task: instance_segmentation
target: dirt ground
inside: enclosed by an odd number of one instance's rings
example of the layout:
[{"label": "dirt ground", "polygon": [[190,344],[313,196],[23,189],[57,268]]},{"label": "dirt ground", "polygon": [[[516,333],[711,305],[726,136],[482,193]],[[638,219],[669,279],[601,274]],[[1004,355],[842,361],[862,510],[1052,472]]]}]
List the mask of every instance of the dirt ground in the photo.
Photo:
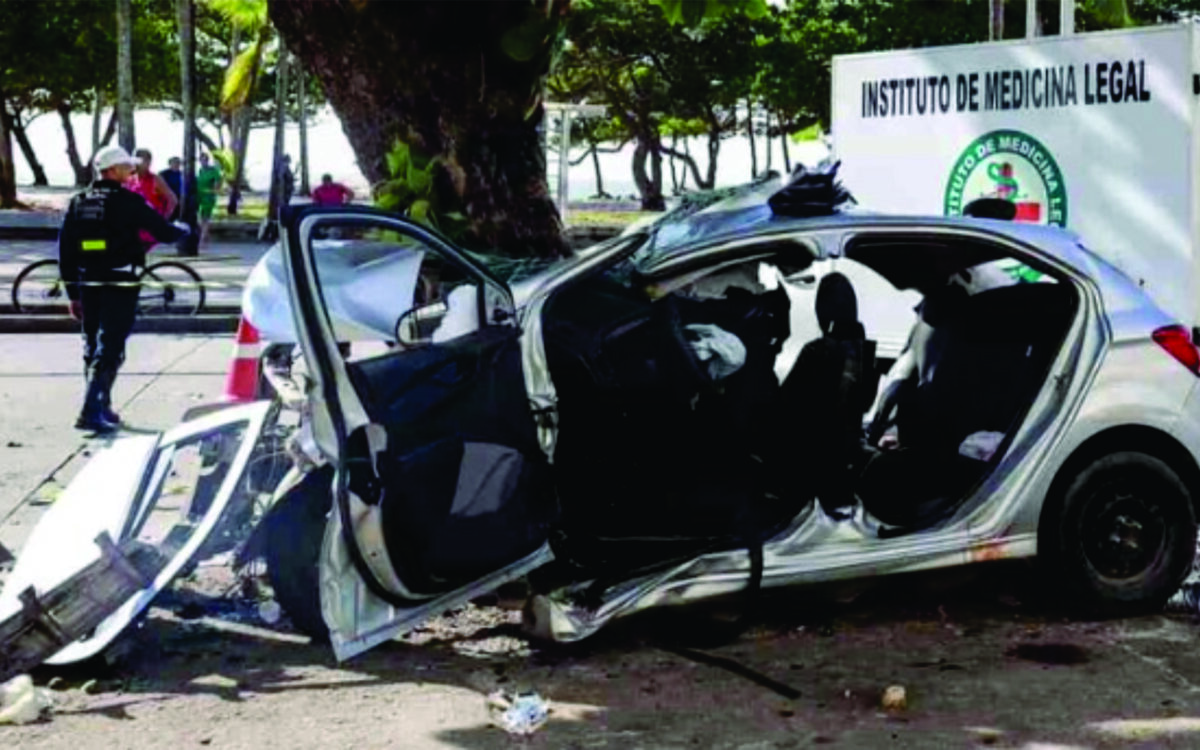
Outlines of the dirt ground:
[{"label": "dirt ground", "polygon": [[[890,580],[850,602],[846,590],[773,594],[761,600],[753,626],[732,644],[701,650],[689,647],[715,613],[695,610],[662,613],[615,624],[588,642],[567,646],[530,642],[519,633],[519,612],[484,602],[445,616],[409,636],[338,666],[327,646],[313,646],[282,623],[268,627],[226,572],[204,567],[190,584],[162,601],[113,664],[36,673],[37,682],[55,687],[56,708],[42,724],[0,728],[0,746],[27,748],[542,748],[790,748],[823,745],[852,748],[996,747],[1003,748],[1200,747],[1200,622],[1186,614],[1098,622],[1076,621],[1055,613],[1045,601],[1031,596],[1025,566]],[[518,738],[489,725],[484,696],[497,689],[539,691],[553,706],[550,722],[530,738]],[[894,684],[906,688],[907,707],[891,712],[881,709],[881,692]]]}]

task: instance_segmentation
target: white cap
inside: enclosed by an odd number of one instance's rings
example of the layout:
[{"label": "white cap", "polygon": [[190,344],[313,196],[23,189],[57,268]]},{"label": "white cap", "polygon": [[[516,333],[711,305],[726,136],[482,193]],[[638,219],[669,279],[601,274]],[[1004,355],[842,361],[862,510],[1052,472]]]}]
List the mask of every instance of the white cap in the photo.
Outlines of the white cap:
[{"label": "white cap", "polygon": [[98,173],[115,166],[122,165],[137,166],[138,161],[129,155],[129,153],[119,146],[111,146],[103,149],[98,152],[94,160],[94,166]]}]

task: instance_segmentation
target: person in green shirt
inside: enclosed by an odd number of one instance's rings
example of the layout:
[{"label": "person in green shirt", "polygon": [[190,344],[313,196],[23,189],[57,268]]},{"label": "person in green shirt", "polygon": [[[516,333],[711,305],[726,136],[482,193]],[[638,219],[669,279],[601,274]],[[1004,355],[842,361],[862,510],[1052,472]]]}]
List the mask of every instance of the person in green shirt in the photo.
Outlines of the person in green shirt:
[{"label": "person in green shirt", "polygon": [[201,227],[200,232],[199,244],[202,248],[206,244],[209,226],[217,201],[217,196],[223,181],[222,173],[219,167],[211,165],[209,154],[201,153],[199,158],[201,166],[197,173],[198,215]]}]

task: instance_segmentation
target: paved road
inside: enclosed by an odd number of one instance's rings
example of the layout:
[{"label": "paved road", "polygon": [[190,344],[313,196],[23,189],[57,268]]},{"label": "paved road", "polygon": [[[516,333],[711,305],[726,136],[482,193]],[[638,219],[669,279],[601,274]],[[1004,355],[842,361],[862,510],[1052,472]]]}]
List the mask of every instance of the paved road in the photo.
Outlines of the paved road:
[{"label": "paved road", "polygon": [[[521,639],[510,617],[492,607],[471,608],[346,664],[335,665],[327,647],[310,646],[293,633],[256,624],[252,608],[240,618],[181,619],[179,613],[157,608],[141,637],[142,650],[89,693],[80,688],[93,672],[69,675],[50,721],[30,727],[0,727],[0,747],[43,748],[121,747],[142,750],[164,747],[261,748],[512,748],[514,740],[486,726],[485,694],[496,687],[537,689],[557,706],[551,723],[527,744],[539,748],[718,748],[758,750],[826,745],[849,748],[993,747],[1025,750],[1200,746],[1200,627],[1194,617],[1162,615],[1104,622],[1071,622],[1030,598],[1019,576],[970,572],[892,582],[846,606],[821,597],[772,597],[761,605],[764,616],[752,632],[730,645],[699,653],[674,650],[668,644],[695,633],[702,613],[676,613],[665,624],[631,621],[579,646],[550,648]],[[0,336],[0,542],[17,550],[46,505],[23,502],[48,475],[65,484],[98,443],[83,441],[71,427],[82,389],[76,336]],[[173,426],[186,409],[219,396],[231,343],[224,337],[137,336],[115,395],[123,416],[140,428]],[[890,684],[907,687],[908,709],[890,715],[879,709],[880,693]]]},{"label": "paved road", "polygon": [[[161,247],[150,254],[149,261],[168,260],[181,260],[194,268],[203,279],[207,292],[207,305],[240,305],[242,286],[251,269],[268,247],[263,244],[244,242],[211,244],[198,258],[177,258],[173,247]],[[0,240],[0,305],[9,303],[12,282],[24,267],[38,260],[56,257],[57,247],[55,242],[34,240]]]},{"label": "paved road", "polygon": [[[0,335],[0,520],[0,543],[12,548],[19,546],[42,507],[28,502],[40,494],[52,498],[55,487],[64,485],[101,441],[86,441],[73,427],[84,388],[78,335]],[[136,335],[130,338],[126,361],[114,390],[114,406],[126,422],[137,428],[164,429],[175,425],[188,408],[217,399],[221,392],[232,346],[230,337]]]}]

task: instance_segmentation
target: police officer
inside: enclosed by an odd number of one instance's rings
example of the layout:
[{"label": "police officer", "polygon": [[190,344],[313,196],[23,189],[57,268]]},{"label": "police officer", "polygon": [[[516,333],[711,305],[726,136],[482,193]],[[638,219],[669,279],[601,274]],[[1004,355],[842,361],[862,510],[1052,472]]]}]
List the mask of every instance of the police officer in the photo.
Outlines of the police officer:
[{"label": "police officer", "polygon": [[125,343],[134,323],[139,293],[138,277],[145,264],[145,254],[138,230],[146,230],[160,243],[174,243],[187,234],[187,228],[169,223],[137,194],[123,187],[138,163],[123,148],[116,146],[102,149],[93,160],[98,177],[88,190],[73,197],[59,234],[59,268],[69,296],[71,316],[82,322],[87,390],[75,428],[108,434],[116,430],[121,422],[111,408],[111,388],[125,356]]}]

